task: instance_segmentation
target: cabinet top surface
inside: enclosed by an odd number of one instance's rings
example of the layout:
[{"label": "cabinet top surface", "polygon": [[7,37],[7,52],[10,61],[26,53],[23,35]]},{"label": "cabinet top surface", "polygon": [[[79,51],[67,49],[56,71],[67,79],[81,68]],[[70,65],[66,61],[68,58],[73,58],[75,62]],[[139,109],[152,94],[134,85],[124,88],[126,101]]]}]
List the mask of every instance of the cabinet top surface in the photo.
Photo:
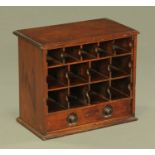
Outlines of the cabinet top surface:
[{"label": "cabinet top surface", "polygon": [[103,18],[101,19],[89,20],[85,21],[70,23],[57,25],[41,27],[25,29],[14,31],[14,34],[32,42],[34,44],[38,46],[43,49],[51,49],[64,47],[69,46],[73,46],[96,42],[99,41],[109,40],[115,38],[125,37],[133,35],[138,33],[137,31],[131,28],[121,24],[109,19]]}]

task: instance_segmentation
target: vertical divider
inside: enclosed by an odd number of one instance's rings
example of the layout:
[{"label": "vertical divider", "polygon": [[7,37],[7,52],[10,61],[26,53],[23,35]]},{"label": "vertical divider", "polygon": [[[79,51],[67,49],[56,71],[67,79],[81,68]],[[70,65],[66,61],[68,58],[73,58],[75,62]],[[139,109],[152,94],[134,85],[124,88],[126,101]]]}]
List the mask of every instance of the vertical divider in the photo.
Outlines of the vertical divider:
[{"label": "vertical divider", "polygon": [[44,75],[46,80],[44,81],[46,81],[45,86],[45,91],[43,92],[45,92],[44,96],[45,96],[43,103],[47,103],[45,104],[44,105],[44,113],[47,114],[48,114],[48,108],[47,104],[48,96],[48,84],[47,80],[48,74],[48,65],[47,60],[48,50],[44,50],[40,52],[43,52],[43,64],[44,68],[43,72],[44,70]]},{"label": "vertical divider", "polygon": [[66,63],[65,60],[65,48],[62,48],[62,51],[61,56],[62,62],[63,64]]},{"label": "vertical divider", "polygon": [[108,67],[109,73],[109,85],[111,88],[112,76],[111,68],[112,64],[112,56],[110,56],[109,61],[110,59],[110,63]]},{"label": "vertical divider", "polygon": [[89,61],[88,64],[87,75],[88,73],[88,91],[86,95],[88,100],[88,105],[92,104],[91,103],[91,101],[89,93],[91,90],[91,76],[90,72],[91,66],[91,61]]},{"label": "vertical divider", "polygon": [[67,93],[66,100],[68,105],[68,109],[70,109],[70,103],[69,99],[70,91],[70,80],[69,75],[70,69],[70,65],[68,63],[67,68],[66,76],[67,80]]},{"label": "vertical divider", "polygon": [[110,91],[112,80],[112,74],[111,70],[112,60],[112,56],[110,56],[109,61],[110,59],[110,63],[108,67],[109,75],[109,86],[107,90],[109,97],[110,102],[111,100],[111,91]]},{"label": "vertical divider", "polygon": [[133,60],[132,55],[130,55],[131,59],[131,62],[129,62],[128,66],[130,70],[130,83],[128,85],[128,89],[130,93],[129,95],[131,98],[132,90],[131,86],[133,82],[132,79],[132,64],[131,66],[132,62],[131,64],[132,60],[133,62],[132,58]]},{"label": "vertical divider", "polygon": [[81,62],[83,59],[82,55],[83,45],[80,45],[79,53],[80,57]]},{"label": "vertical divider", "polygon": [[113,40],[112,45],[112,49],[111,47],[112,52],[111,50],[112,54],[109,59],[110,63],[108,67],[109,75],[109,89],[108,87],[107,92],[109,96],[109,100],[111,101],[112,100],[112,96],[110,88],[111,88],[112,82],[112,73],[111,68],[112,64],[113,52],[113,46],[115,42],[115,40]]},{"label": "vertical divider", "polygon": [[97,48],[96,46],[95,51],[97,54],[97,58],[101,58],[100,57],[98,50],[100,46],[100,42],[97,42]]},{"label": "vertical divider", "polygon": [[[68,79],[68,95],[70,95],[70,79]],[[68,74],[70,71],[70,65],[68,65]],[[68,106],[70,109],[70,102],[68,102],[69,105]]]}]

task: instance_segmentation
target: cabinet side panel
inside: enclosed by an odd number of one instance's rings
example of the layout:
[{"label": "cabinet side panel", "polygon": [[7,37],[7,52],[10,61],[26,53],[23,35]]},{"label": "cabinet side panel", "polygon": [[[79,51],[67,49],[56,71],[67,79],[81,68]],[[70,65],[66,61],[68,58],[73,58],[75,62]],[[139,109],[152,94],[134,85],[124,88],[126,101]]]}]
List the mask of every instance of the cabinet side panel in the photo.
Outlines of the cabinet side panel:
[{"label": "cabinet side panel", "polygon": [[19,44],[19,91],[20,97],[19,101],[20,103],[20,118],[26,123],[33,128],[42,133],[44,133],[44,112],[43,114],[44,108],[44,87],[45,81],[44,77],[43,60],[42,52],[40,49],[23,39],[19,38],[18,42]]},{"label": "cabinet side panel", "polygon": [[133,55],[133,74],[132,72],[133,76],[132,79],[133,77],[133,95],[132,93],[133,97],[132,110],[133,117],[134,115],[135,117],[135,107],[136,93],[136,62],[137,48],[137,35],[133,36],[134,43],[133,41],[134,44]]}]

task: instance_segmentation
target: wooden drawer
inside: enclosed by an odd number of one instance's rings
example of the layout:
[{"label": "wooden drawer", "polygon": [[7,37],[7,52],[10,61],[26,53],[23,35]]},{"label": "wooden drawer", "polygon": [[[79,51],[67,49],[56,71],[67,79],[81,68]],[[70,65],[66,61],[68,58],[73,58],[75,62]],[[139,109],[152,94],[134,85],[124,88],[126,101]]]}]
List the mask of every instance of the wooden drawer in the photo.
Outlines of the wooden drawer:
[{"label": "wooden drawer", "polygon": [[[118,117],[122,117],[131,115],[131,100],[129,99],[122,99],[124,100],[117,101],[107,102],[99,104],[83,107],[74,109],[70,109],[65,111],[56,112],[47,116],[46,120],[47,124],[47,131],[53,131],[66,128],[71,128],[71,127],[80,125],[94,122],[103,120],[112,119]],[[68,121],[68,116],[73,114],[77,117],[75,121],[76,122],[70,123]],[[111,110],[111,114],[107,114],[106,107],[110,108],[107,110]]]}]

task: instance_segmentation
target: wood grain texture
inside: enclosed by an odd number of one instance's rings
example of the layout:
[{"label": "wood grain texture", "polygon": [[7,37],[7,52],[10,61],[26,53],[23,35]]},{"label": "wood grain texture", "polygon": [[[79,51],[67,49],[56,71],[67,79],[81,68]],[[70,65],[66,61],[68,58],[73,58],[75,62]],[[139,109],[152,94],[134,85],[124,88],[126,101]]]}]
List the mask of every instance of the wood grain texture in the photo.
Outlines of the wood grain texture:
[{"label": "wood grain texture", "polygon": [[[20,30],[15,31],[14,34],[18,36],[19,58],[19,106],[20,114],[17,120],[20,123],[44,140],[47,139],[71,134],[98,128],[137,120],[135,117],[135,97],[136,75],[136,64],[137,42],[137,37],[138,31],[108,19],[95,19],[97,20],[92,20],[66,24]],[[103,51],[103,55],[91,58],[87,57],[84,59],[81,57],[77,60],[65,62],[62,63],[60,59],[62,55],[62,52],[69,52],[70,56],[78,58],[77,48],[70,51],[67,51],[67,47],[72,47],[76,45],[81,50],[88,49],[82,45],[93,43],[94,48],[95,46],[103,43],[103,45],[109,53],[108,54]],[[89,103],[79,103],[84,101],[82,95],[83,95],[88,87],[90,92],[97,93],[90,100],[88,97]],[[68,116],[73,113],[77,115],[77,122],[72,124],[68,123]],[[104,113],[107,105],[112,107],[112,113],[107,117]],[[55,64],[49,65],[48,58],[53,59],[58,59]],[[123,50],[121,48],[117,51],[112,48],[117,46],[122,46],[127,49]],[[74,97],[74,100],[66,103],[68,96]],[[90,71],[91,68],[93,70],[90,74],[86,71]],[[75,101],[75,97],[80,100]],[[97,54],[90,50],[94,55]],[[90,55],[90,51],[86,54]]]},{"label": "wood grain texture", "polygon": [[[125,99],[121,101],[116,101],[104,103],[83,107],[78,108],[74,109],[70,109],[64,112],[65,111],[59,112],[57,112],[49,115],[46,120],[47,122],[47,132],[52,131],[61,130],[59,129],[69,128],[74,126],[78,126],[84,124],[91,123],[104,120],[107,120],[123,116],[127,116],[131,115],[131,100],[129,99]],[[69,125],[66,119],[69,114],[71,114],[72,113],[77,113],[78,115],[78,123],[72,126]],[[106,105],[112,105],[113,108],[113,112],[112,116],[106,118],[105,116],[104,118],[103,110]],[[57,122],[56,124],[54,123]]]},{"label": "wood grain texture", "polygon": [[43,133],[44,129],[43,123],[44,119],[44,99],[44,86],[46,82],[45,77],[44,79],[43,61],[42,52],[39,48],[34,46],[27,41],[21,38],[19,38],[19,81],[20,101],[19,99],[20,105],[20,118],[28,124],[37,130]]},{"label": "wood grain texture", "polygon": [[47,134],[44,135],[39,132],[27,124],[22,120],[19,118],[17,118],[17,120],[18,122],[29,130],[37,136],[43,140],[47,140],[48,139],[60,137],[68,135],[71,135],[77,133],[84,132],[96,129],[110,126],[115,125],[121,124],[122,123],[126,123],[134,121],[137,121],[137,118],[128,116],[125,117],[117,118],[109,120],[96,122],[94,123],[90,123],[78,126],[73,127],[68,129],[63,129],[55,131],[52,131]]},{"label": "wood grain texture", "polygon": [[58,48],[66,46],[74,46],[78,44],[92,43],[93,42],[104,40],[108,40],[116,38],[130,36],[138,33],[137,31],[133,29],[109,19],[103,19],[90,20],[86,21],[58,25],[50,26],[35,28],[19,30],[18,30],[13,33],[28,40],[41,48],[50,49]]},{"label": "wood grain texture", "polygon": [[132,72],[133,78],[132,76],[133,84],[132,93],[133,97],[132,108],[132,113],[134,117],[135,115],[135,108],[136,94],[136,69],[137,55],[137,35],[134,35],[133,38],[134,45],[133,52],[133,68]]}]

